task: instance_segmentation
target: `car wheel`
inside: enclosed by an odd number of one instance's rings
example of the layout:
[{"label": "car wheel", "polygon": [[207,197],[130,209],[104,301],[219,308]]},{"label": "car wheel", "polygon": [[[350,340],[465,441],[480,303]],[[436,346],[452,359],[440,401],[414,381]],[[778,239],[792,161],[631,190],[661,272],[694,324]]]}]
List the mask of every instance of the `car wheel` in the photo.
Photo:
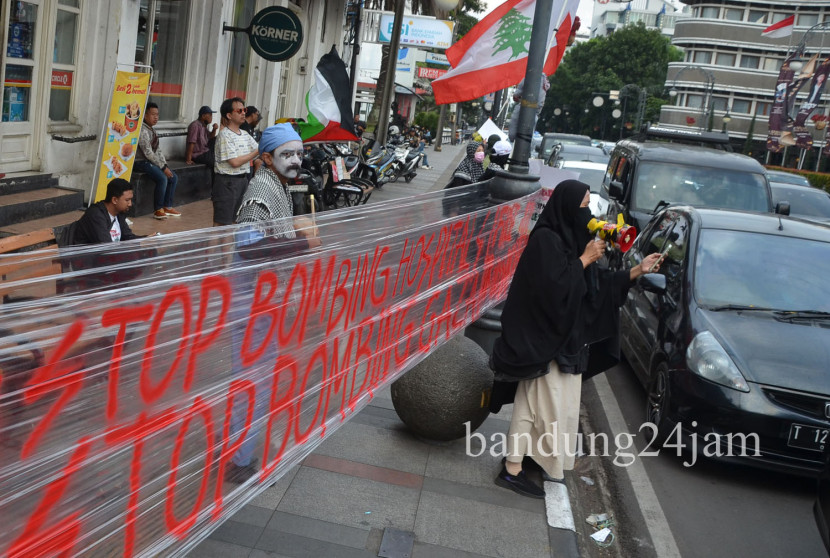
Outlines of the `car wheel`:
[{"label": "car wheel", "polygon": [[663,443],[671,432],[671,426],[667,416],[669,409],[670,398],[669,377],[669,371],[668,366],[665,362],[661,362],[657,367],[650,382],[647,396],[646,407],[646,420],[656,425],[657,429],[657,438],[655,442]]}]

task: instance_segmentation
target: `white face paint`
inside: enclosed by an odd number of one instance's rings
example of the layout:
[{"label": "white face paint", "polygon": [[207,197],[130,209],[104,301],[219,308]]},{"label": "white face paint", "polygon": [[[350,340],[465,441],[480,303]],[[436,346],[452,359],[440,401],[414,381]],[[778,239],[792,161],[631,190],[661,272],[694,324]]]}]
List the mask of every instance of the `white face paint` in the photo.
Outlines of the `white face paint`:
[{"label": "white face paint", "polygon": [[303,145],[301,141],[294,140],[285,143],[277,148],[273,153],[272,160],[273,160],[272,169],[278,174],[285,178],[292,179],[297,177],[301,168],[303,153]]}]

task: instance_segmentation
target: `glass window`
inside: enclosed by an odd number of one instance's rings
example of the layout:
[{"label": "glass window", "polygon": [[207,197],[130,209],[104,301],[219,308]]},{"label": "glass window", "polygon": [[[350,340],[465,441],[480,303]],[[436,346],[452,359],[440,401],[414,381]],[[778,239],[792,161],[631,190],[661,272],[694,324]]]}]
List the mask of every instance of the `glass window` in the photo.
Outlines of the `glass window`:
[{"label": "glass window", "polygon": [[701,64],[707,64],[711,63],[712,55],[712,51],[697,51],[694,55],[694,62]]},{"label": "glass window", "polygon": [[751,105],[751,101],[744,99],[734,99],[730,111],[734,113],[746,114],[750,113]]},{"label": "glass window", "polygon": [[772,24],[777,23],[791,16],[793,14],[791,13],[773,13],[772,16]]},{"label": "glass window", "polygon": [[733,67],[735,66],[736,55],[733,53],[727,53],[721,52],[716,54],[716,63],[717,65]]},{"label": "glass window", "polygon": [[[234,33],[231,45],[225,96],[227,98],[238,97],[246,100],[251,50],[248,35],[241,33]],[[241,2],[237,1],[234,11],[234,20],[232,25],[244,28],[248,26],[255,13],[255,2]],[[281,66],[287,66],[284,62]]]},{"label": "glass window", "polygon": [[760,64],[760,57],[753,55],[747,55],[745,54],[741,56],[740,67],[743,68],[757,69]]},{"label": "glass window", "polygon": [[811,27],[819,22],[818,14],[802,13],[797,16],[796,26]]},{"label": "glass window", "polygon": [[764,70],[769,71],[778,72],[782,63],[782,59],[768,57],[764,59]]},{"label": "glass window", "polygon": [[688,94],[686,97],[686,106],[692,108],[701,108],[703,104],[703,96],[698,94]]},{"label": "glass window", "polygon": [[23,59],[32,60],[34,55],[35,36],[38,11],[38,7],[32,4],[25,2],[16,2],[15,8],[10,10],[9,19],[6,55],[9,58]]},{"label": "glass window", "polygon": [[771,107],[771,103],[762,101],[756,101],[755,115],[760,116],[767,116]]},{"label": "glass window", "polygon": [[657,22],[657,15],[655,14],[643,14],[642,21],[646,24],[644,25],[652,27],[656,26]]},{"label": "glass window", "polygon": [[75,8],[79,8],[79,0],[59,0],[59,4],[61,5],[70,7]]},{"label": "glass window", "polygon": [[727,98],[723,97],[712,97],[712,102],[713,110],[727,112]]},{"label": "glass window", "polygon": [[29,120],[30,98],[33,68],[29,66],[7,64],[4,81],[2,115],[2,122],[23,122]]},{"label": "glass window", "polygon": [[743,21],[743,9],[737,8],[724,8],[724,19],[731,21]]},{"label": "glass window", "polygon": [[618,12],[611,11],[607,11],[606,13],[605,11],[605,19],[606,23],[618,23],[619,19],[619,15]]},{"label": "glass window", "polygon": [[758,10],[754,10],[750,9],[748,13],[748,21],[754,23],[765,23],[766,19],[767,13],[766,11]]},{"label": "glass window", "polygon": [[712,18],[717,19],[719,16],[719,7],[703,7],[701,11],[701,18]]},{"label": "glass window", "polygon": [[136,51],[136,63],[153,66],[153,82],[150,89],[149,101],[155,102],[159,107],[160,119],[170,121],[180,119],[182,87],[184,74],[184,55],[187,41],[188,3],[175,0],[140,0],[140,9],[137,34]]},{"label": "glass window", "polygon": [[53,54],[53,62],[61,64],[73,64],[75,60],[75,49],[77,28],[78,14],[69,11],[58,9],[57,16]]},{"label": "glass window", "polygon": [[75,74],[76,50],[80,9],[77,1],[62,0],[59,4],[57,11],[51,75],[50,80],[49,119],[53,121],[69,121],[72,96],[72,90]]}]

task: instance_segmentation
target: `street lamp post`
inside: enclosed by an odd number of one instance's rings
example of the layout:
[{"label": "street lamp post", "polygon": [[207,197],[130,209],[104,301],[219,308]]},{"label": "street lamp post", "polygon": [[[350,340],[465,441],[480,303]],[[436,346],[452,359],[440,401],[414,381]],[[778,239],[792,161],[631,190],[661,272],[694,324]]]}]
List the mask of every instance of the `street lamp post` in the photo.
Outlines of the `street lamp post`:
[{"label": "street lamp post", "polygon": [[725,133],[727,132],[727,127],[729,122],[731,121],[732,117],[730,116],[729,107],[727,107],[727,110],[725,114],[722,119],[722,132]]},{"label": "street lamp post", "polygon": [[708,126],[709,117],[713,107],[711,106],[715,80],[714,74],[710,71],[700,66],[690,65],[682,67],[675,75],[672,81],[672,87],[668,94],[673,98],[677,97],[678,93],[677,88],[677,81],[686,71],[693,70],[699,71],[704,75],[705,81],[704,97],[702,105],[702,110],[700,126],[701,131],[705,130]]}]

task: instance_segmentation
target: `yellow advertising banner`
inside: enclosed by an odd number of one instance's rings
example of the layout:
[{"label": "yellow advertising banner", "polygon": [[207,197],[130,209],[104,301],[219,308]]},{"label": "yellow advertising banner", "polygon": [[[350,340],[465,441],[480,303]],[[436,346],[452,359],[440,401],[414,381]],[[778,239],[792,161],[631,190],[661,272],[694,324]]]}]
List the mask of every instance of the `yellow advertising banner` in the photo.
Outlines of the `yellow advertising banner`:
[{"label": "yellow advertising banner", "polygon": [[149,89],[151,74],[117,70],[111,100],[108,119],[103,138],[93,202],[99,201],[105,197],[107,185],[114,178],[130,179],[135,155],[137,149],[140,129]]}]

